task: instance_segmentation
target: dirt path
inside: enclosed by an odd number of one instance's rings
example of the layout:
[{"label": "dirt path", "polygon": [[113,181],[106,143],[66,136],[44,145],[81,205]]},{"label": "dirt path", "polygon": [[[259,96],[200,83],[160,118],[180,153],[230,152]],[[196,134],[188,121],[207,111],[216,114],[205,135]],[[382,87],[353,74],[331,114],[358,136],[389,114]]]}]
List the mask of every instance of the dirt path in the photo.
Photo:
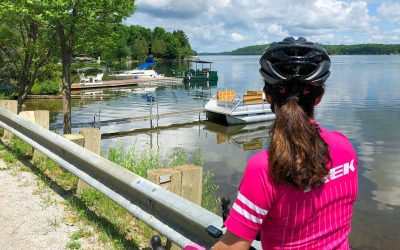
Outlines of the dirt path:
[{"label": "dirt path", "polygon": [[[13,168],[8,169],[0,159],[0,249],[4,250],[9,249],[75,249],[79,248],[84,249],[103,249],[103,248],[91,231],[91,229],[77,223],[65,222],[70,213],[63,203],[63,198],[49,188],[32,173]],[[78,236],[80,232],[86,232],[84,237]]]}]

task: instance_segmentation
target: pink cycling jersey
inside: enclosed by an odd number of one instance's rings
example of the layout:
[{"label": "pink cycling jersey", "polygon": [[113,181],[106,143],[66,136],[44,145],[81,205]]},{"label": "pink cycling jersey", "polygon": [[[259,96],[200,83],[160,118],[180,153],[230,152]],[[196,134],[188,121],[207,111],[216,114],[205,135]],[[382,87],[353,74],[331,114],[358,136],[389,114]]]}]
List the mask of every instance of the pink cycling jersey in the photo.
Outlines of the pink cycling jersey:
[{"label": "pink cycling jersey", "polygon": [[288,185],[278,184],[271,179],[268,168],[268,150],[261,152],[253,156],[249,161],[239,188],[238,196],[225,223],[226,227],[234,234],[246,240],[254,240],[260,230],[263,249],[349,249],[348,239],[350,228],[353,204],[357,197],[358,185],[357,175],[358,167],[356,154],[351,144],[343,134],[327,130],[320,127],[322,137],[329,146],[332,162],[328,167],[330,171],[323,185],[310,189],[305,190]]}]

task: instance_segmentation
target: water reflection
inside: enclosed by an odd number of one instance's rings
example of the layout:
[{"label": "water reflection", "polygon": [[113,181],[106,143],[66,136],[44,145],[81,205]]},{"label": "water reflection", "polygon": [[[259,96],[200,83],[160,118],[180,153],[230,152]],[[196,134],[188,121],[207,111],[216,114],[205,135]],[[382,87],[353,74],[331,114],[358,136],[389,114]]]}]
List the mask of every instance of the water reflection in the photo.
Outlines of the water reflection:
[{"label": "water reflection", "polygon": [[216,137],[216,143],[219,144],[226,143],[230,143],[238,147],[243,149],[244,151],[259,150],[263,149],[268,141],[268,131],[273,122],[247,124],[231,126],[226,126],[219,124],[211,122],[205,121],[203,129],[215,133]]}]

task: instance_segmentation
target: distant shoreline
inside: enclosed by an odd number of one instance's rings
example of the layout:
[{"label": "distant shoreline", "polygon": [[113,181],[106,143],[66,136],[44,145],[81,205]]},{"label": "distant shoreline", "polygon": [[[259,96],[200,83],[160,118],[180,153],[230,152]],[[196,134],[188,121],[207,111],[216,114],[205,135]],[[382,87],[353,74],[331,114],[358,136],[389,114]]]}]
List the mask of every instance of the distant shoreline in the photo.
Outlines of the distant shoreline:
[{"label": "distant shoreline", "polygon": [[[400,44],[356,44],[354,45],[322,45],[327,51],[331,55],[400,55]],[[202,53],[198,53],[198,55],[261,55],[270,44],[264,44],[262,45],[253,45],[244,47],[228,52],[222,52],[210,53],[206,52]]]}]

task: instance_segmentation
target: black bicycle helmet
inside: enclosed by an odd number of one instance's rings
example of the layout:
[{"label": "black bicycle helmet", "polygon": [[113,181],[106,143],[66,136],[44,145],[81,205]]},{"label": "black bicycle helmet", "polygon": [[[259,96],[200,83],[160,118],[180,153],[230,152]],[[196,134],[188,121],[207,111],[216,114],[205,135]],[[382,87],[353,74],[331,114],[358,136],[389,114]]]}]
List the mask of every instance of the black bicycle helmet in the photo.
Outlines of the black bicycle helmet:
[{"label": "black bicycle helmet", "polygon": [[315,85],[321,85],[326,81],[330,74],[329,68],[331,64],[330,59],[325,49],[320,44],[309,42],[303,37],[299,37],[296,41],[293,37],[289,37],[280,42],[273,42],[261,57],[260,62],[261,67],[259,71],[267,84],[281,84],[297,82]]}]

